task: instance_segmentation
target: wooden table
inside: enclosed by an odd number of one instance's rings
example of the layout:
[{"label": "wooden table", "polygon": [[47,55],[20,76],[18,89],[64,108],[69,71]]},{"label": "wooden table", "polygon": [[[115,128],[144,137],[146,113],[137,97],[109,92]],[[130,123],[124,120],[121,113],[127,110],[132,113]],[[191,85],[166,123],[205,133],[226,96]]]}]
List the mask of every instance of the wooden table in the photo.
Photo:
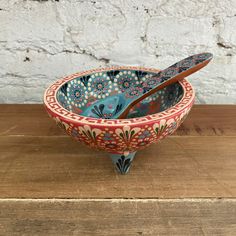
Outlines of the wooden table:
[{"label": "wooden table", "polygon": [[108,156],[102,152],[91,150],[77,143],[63,133],[47,115],[42,105],[0,105],[0,235],[120,235],[137,236],[144,235],[236,235],[236,106],[197,105],[193,108],[188,118],[175,134],[165,139],[160,143],[138,153],[128,175],[120,175],[116,173]]}]

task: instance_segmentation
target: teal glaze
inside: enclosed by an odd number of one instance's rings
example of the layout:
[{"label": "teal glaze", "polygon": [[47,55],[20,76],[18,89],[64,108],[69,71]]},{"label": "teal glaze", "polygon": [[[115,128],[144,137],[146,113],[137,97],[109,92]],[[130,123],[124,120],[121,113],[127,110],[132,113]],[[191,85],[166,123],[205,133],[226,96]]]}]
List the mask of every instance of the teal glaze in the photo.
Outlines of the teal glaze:
[{"label": "teal glaze", "polygon": [[130,153],[126,155],[124,154],[110,154],[111,159],[117,170],[120,174],[124,174],[128,173],[133,160],[136,153],[137,152],[132,152],[134,153]]},{"label": "teal glaze", "polygon": [[[57,91],[56,98],[60,105],[69,111],[79,115],[83,115],[85,110],[89,107],[91,107],[103,98],[109,98],[116,94],[121,94],[133,87],[138,86],[159,73],[141,70],[122,69],[122,70],[115,69],[113,70],[105,71],[98,73],[92,73],[88,75],[74,78],[66,83]],[[179,83],[174,83],[158,91],[136,104],[129,112],[127,118],[131,118],[144,116],[160,112],[165,110],[179,102],[183,95],[183,90]],[[107,114],[99,106],[93,108],[98,117],[103,117]]]},{"label": "teal glaze", "polygon": [[[186,58],[172,65],[166,69],[153,76],[149,78],[145,81],[137,85],[129,86],[129,88],[122,93],[113,95],[103,99],[97,101],[82,111],[81,115],[89,117],[111,119],[115,119],[119,118],[127,111],[136,103],[147,95],[151,95],[153,92],[157,91],[159,87],[164,87],[162,86],[171,82],[176,82],[176,77],[182,74],[187,73],[191,74],[198,70],[197,67],[206,62],[209,62],[212,58],[212,53],[201,53]],[[182,76],[180,79],[184,78]]]},{"label": "teal glaze", "polygon": [[[112,68],[92,70],[75,74],[57,82],[45,92],[45,103],[49,113],[54,119],[60,127],[76,140],[94,148],[106,151],[110,156],[118,172],[123,174],[128,172],[135,155],[136,151],[147,147],[151,144],[173,133],[186,117],[193,103],[194,94],[191,85],[185,80],[171,84],[156,92],[137,103],[129,111],[127,118],[136,118],[132,119],[109,120],[93,119],[81,116],[87,108],[93,106],[94,111],[99,118],[104,117],[104,111],[105,107],[101,106],[95,107],[97,101],[130,91],[134,88],[145,85],[153,77],[159,74],[158,70],[136,67],[114,67]],[[108,106],[114,105],[116,101],[112,100]],[[131,151],[127,156],[127,150]],[[171,107],[171,112],[165,112],[168,111]],[[117,112],[120,107],[116,107]]]}]

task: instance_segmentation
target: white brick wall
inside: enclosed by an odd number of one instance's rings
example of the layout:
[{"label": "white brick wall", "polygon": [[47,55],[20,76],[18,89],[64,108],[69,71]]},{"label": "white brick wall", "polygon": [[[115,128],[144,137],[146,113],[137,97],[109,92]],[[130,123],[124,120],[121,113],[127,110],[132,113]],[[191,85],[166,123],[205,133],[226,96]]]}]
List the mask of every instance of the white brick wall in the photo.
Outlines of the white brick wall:
[{"label": "white brick wall", "polygon": [[189,78],[195,87],[198,103],[236,103],[236,0],[155,0],[56,0],[0,0],[0,103],[41,103],[44,90],[50,83],[63,76],[79,71],[99,67],[106,67],[112,65],[139,65],[149,67],[163,68],[186,56],[199,52],[208,51],[214,53],[214,61],[205,69]]}]

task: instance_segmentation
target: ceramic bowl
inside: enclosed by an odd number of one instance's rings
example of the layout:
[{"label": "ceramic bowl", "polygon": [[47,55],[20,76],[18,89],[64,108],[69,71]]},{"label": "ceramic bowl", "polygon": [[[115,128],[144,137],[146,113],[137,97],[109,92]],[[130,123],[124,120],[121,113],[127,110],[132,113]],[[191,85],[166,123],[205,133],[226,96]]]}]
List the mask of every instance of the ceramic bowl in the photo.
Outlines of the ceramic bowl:
[{"label": "ceramic bowl", "polygon": [[[98,69],[77,73],[59,80],[54,83],[45,91],[44,98],[44,102],[47,112],[65,132],[76,140],[85,144],[92,148],[103,150],[110,154],[113,162],[119,172],[123,174],[128,172],[132,161],[136,152],[149,146],[150,144],[155,143],[174,132],[184,120],[192,107],[194,100],[194,91],[190,83],[184,79],[161,90],[137,104],[130,111],[126,119],[100,119],[83,116],[79,114],[87,107],[99,99],[105,98],[111,95],[124,92],[125,90],[138,84],[160,71],[160,70],[137,67],[111,67],[113,68]],[[103,108],[99,108],[94,112],[101,113]]]}]

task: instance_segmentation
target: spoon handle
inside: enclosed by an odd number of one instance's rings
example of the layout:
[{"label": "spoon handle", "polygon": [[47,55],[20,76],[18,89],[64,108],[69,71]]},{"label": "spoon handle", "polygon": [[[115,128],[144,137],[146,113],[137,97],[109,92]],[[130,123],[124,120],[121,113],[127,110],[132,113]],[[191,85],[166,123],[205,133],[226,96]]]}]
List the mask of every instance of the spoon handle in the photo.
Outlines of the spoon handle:
[{"label": "spoon handle", "polygon": [[124,112],[120,113],[118,118],[125,118],[129,111],[131,107],[148,96],[161,89],[169,85],[170,84],[182,79],[187,76],[199,70],[205,66],[209,63],[213,56],[211,53],[202,53],[200,54],[196,54],[186,58],[180,61],[161,71],[156,75],[148,79],[141,84],[126,91],[124,95],[127,100],[127,107]]}]

